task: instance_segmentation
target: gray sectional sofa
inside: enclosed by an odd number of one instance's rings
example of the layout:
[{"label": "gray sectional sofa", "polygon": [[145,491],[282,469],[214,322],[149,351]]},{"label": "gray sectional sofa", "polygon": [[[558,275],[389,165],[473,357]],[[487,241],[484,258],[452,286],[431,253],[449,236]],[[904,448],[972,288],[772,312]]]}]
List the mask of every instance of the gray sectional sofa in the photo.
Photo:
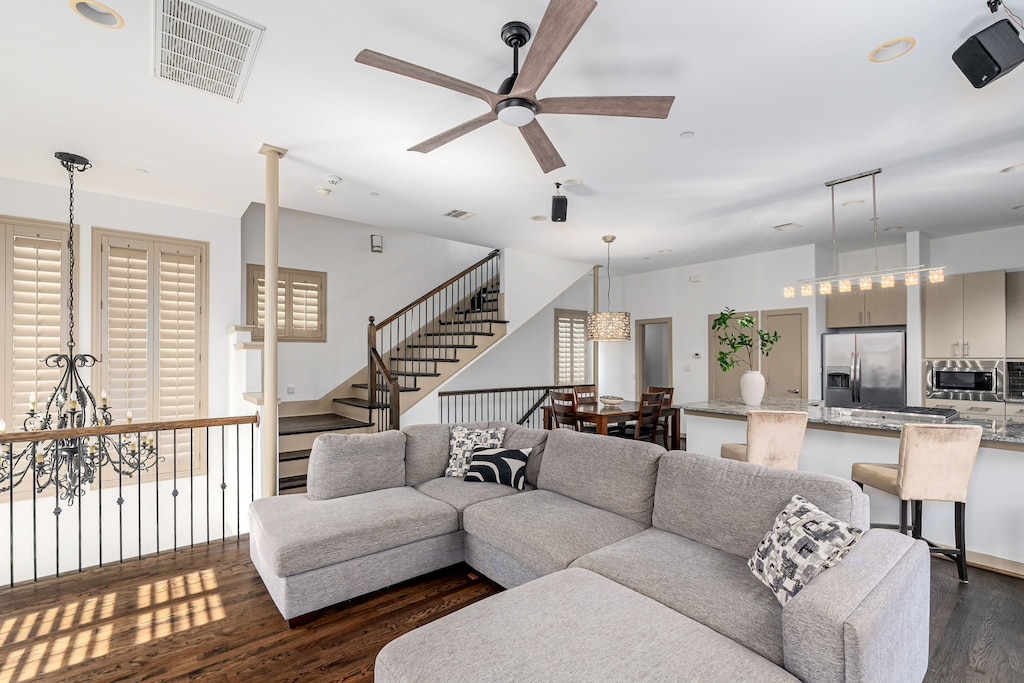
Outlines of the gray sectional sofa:
[{"label": "gray sectional sofa", "polygon": [[747,568],[747,561],[793,495],[799,494],[841,521],[868,528],[868,499],[852,482],[824,475],[771,469],[679,451],[667,452],[653,444],[559,430],[547,433],[503,422],[470,426],[506,426],[505,447],[532,448],[527,467],[527,490],[442,477],[448,460],[448,425],[420,425],[381,434],[320,437],[311,456],[308,495],[258,499],[250,509],[252,559],[284,617],[293,622],[326,606],[462,561],[509,589],[397,638],[379,653],[375,671],[377,681],[599,680],[802,681],[921,681],[928,667],[929,555],[923,543],[890,531],[869,529],[841,563],[821,573],[784,606]]}]

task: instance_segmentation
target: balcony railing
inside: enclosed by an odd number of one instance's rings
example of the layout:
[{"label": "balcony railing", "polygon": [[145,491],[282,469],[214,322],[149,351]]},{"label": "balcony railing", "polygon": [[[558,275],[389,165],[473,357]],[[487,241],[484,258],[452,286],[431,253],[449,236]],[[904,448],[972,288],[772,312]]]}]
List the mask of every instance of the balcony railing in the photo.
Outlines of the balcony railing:
[{"label": "balcony railing", "polygon": [[543,408],[551,403],[549,397],[551,390],[571,391],[573,386],[549,385],[543,386],[498,388],[439,392],[440,409],[439,414],[441,423],[452,423],[486,421],[506,421],[537,429],[543,429]]},{"label": "balcony railing", "polygon": [[[0,496],[0,584],[14,584],[205,543],[229,539],[248,531],[245,510],[257,494],[258,473],[254,476],[258,415],[128,424],[84,428],[0,433],[0,489],[7,488]],[[132,468],[109,464],[97,470],[91,482],[83,482],[72,495],[58,495],[52,485],[38,490],[34,476],[26,476],[18,486],[9,486],[18,467],[45,467],[43,461],[17,461],[18,454],[27,453],[29,458],[37,457],[36,445],[58,439],[69,444],[96,437],[127,445],[153,443],[157,457],[150,468],[130,474]],[[66,465],[72,478],[82,475],[70,459]],[[120,459],[123,449],[112,449]]]}]

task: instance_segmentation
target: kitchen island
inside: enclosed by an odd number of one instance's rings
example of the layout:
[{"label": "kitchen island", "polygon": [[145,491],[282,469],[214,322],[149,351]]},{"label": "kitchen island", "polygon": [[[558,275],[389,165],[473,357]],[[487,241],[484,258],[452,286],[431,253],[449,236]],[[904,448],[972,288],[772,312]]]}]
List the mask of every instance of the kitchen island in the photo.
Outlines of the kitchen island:
[{"label": "kitchen island", "polygon": [[[808,412],[809,416],[799,469],[849,478],[853,462],[897,463],[901,423],[914,420],[863,416],[848,408],[827,408],[816,402],[767,399],[757,409],[747,406],[737,399],[685,404],[687,450],[718,457],[722,443],[742,443],[746,441],[746,415],[751,410],[800,410]],[[1024,577],[1024,424],[1015,421],[975,420],[954,421],[983,426],[983,440],[969,489],[966,520],[969,563]],[[942,545],[953,546],[953,504],[925,502],[923,536]],[[874,523],[895,523],[898,518],[898,505],[895,497],[870,488],[865,489],[871,499],[871,516]]]}]

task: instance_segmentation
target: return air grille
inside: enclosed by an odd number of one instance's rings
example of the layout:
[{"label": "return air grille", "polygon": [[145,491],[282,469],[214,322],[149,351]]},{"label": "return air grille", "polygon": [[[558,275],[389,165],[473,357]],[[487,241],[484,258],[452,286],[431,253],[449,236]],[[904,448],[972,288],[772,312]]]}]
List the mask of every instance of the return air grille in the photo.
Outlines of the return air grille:
[{"label": "return air grille", "polygon": [[476,215],[475,213],[462,210],[455,209],[448,212],[444,214],[443,213],[444,217],[449,217],[464,221],[468,220]]},{"label": "return air grille", "polygon": [[238,102],[241,96],[263,33],[265,28],[193,0],[160,0],[161,12],[157,15],[155,67],[154,73],[158,77]]}]

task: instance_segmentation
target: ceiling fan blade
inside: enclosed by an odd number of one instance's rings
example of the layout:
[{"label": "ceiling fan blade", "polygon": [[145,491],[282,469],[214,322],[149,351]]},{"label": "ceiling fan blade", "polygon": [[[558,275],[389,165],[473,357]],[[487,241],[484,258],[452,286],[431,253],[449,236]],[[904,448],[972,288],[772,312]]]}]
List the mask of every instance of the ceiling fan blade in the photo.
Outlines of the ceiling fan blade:
[{"label": "ceiling fan blade", "polygon": [[406,150],[416,152],[427,153],[472,131],[477,129],[490,122],[496,120],[497,116],[492,112],[488,112],[480,116],[465,122],[442,133],[422,142]]},{"label": "ceiling fan blade", "polygon": [[536,33],[510,96],[533,99],[535,93],[570,43],[597,5],[596,0],[551,0]]},{"label": "ceiling fan blade", "polygon": [[356,62],[422,81],[478,98],[488,103],[492,108],[498,99],[498,95],[483,88],[447,75],[379,53],[364,48],[356,57]]},{"label": "ceiling fan blade", "polygon": [[566,166],[550,140],[537,121],[533,120],[528,124],[519,128],[523,136],[541,167],[544,173]]},{"label": "ceiling fan blade", "polygon": [[668,115],[675,98],[671,96],[624,96],[620,97],[561,97],[541,99],[537,102],[540,112],[546,114],[571,114],[655,118],[665,119]]}]

